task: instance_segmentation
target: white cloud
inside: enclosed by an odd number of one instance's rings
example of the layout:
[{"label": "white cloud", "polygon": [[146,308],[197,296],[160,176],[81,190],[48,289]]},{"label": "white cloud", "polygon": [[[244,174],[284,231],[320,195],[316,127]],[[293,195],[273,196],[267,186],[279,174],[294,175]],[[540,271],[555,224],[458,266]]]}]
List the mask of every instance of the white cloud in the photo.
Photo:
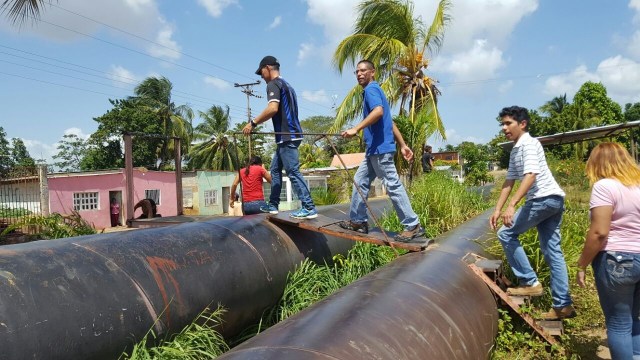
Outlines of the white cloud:
[{"label": "white cloud", "polygon": [[216,18],[222,15],[222,11],[227,7],[234,4],[238,4],[238,0],[198,0],[198,3],[206,9],[208,14],[215,18]]},{"label": "white cloud", "polygon": [[634,22],[640,22],[640,0],[631,0],[629,3],[629,8],[630,8],[636,11],[636,13],[634,17]]},{"label": "white cloud", "polygon": [[49,164],[53,162],[52,158],[57,152],[57,143],[52,145],[46,144],[36,140],[22,139],[31,157],[37,160],[43,160]]},{"label": "white cloud", "polygon": [[[126,47],[140,47],[149,46],[148,42],[127,34],[129,33],[139,37],[160,43],[165,46],[179,49],[178,45],[170,37],[172,32],[167,30],[167,25],[158,8],[156,0],[116,0],[96,2],[81,0],[66,0],[60,3],[55,2],[40,14],[41,21],[36,21],[32,24],[27,24],[19,29],[13,26],[8,22],[0,22],[0,31],[17,32],[55,41],[70,42],[86,40],[88,36],[96,36],[97,31],[105,30],[112,36],[132,43]],[[148,49],[157,53],[156,46],[152,46]],[[103,39],[110,39],[102,33],[99,37]],[[100,23],[109,24],[110,28],[106,28]],[[168,57],[175,59],[175,53]],[[158,56],[168,56],[163,53]],[[71,8],[73,12],[66,10]]]},{"label": "white cloud", "polygon": [[503,58],[503,54],[501,50],[495,47],[489,47],[487,40],[476,40],[471,48],[465,51],[449,56],[442,56],[435,59],[431,64],[434,69],[452,74],[455,81],[466,81],[483,80],[495,78],[498,70],[505,66],[506,62]]},{"label": "white cloud", "polygon": [[629,40],[627,46],[627,50],[632,57],[633,55],[636,59],[640,59],[640,30],[639,30],[635,32],[634,33]]},{"label": "white cloud", "polygon": [[269,30],[273,29],[277,27],[281,24],[281,16],[276,16],[273,21],[268,27]]},{"label": "white cloud", "polygon": [[89,138],[90,134],[85,134],[82,130],[82,129],[76,127],[72,127],[65,130],[63,131],[64,135],[76,135],[77,137],[85,140]]},{"label": "white cloud", "polygon": [[127,88],[127,84],[131,85],[135,85],[140,82],[140,79],[129,70],[119,65],[111,65],[111,71],[106,75],[111,79],[112,79],[115,86],[122,88]]},{"label": "white cloud", "polygon": [[314,91],[304,90],[302,93],[302,98],[306,100],[314,103],[323,104],[329,104],[332,100],[330,96],[328,95],[327,94],[325,90],[324,91],[323,89]]},{"label": "white cloud", "polygon": [[317,50],[313,44],[307,43],[302,43],[298,51],[297,65],[301,65],[309,58],[315,53],[317,52]]},{"label": "white cloud", "polygon": [[640,63],[630,60],[619,55],[617,56],[608,58],[600,62],[595,72],[590,72],[585,65],[581,65],[575,68],[571,73],[549,77],[545,83],[544,93],[547,95],[556,96],[566,94],[573,96],[586,81],[601,82],[607,90],[608,96],[618,103],[636,102],[640,101]]},{"label": "white cloud", "polygon": [[161,29],[159,30],[156,36],[155,43],[149,46],[148,51],[150,55],[171,60],[178,60],[181,56],[180,52],[181,48],[173,39],[172,41],[173,30],[172,26],[166,25]]},{"label": "white cloud", "polygon": [[433,140],[428,142],[435,143],[440,143],[444,144],[440,147],[444,147],[446,144],[457,145],[462,142],[467,141],[472,142],[478,144],[483,144],[487,142],[483,139],[472,136],[463,136],[458,133],[456,129],[445,129],[446,140],[442,141],[442,140],[433,139]]},{"label": "white cloud", "polygon": [[[515,28],[523,18],[531,14],[537,10],[539,0],[523,0],[519,1],[509,0],[460,0],[454,2],[450,10],[452,20],[449,27],[445,31],[443,53],[454,53],[465,51],[479,39],[485,39],[490,43],[502,48]],[[438,1],[434,0],[416,2],[415,12],[421,16],[426,25],[431,24]]]},{"label": "white cloud", "polygon": [[220,90],[224,90],[230,88],[230,83],[224,80],[214,77],[210,76],[206,76],[204,79],[205,83],[214,87]]},{"label": "white cloud", "polygon": [[323,27],[325,36],[327,40],[330,44],[336,44],[351,32],[353,24],[356,19],[356,7],[359,1],[357,0],[306,0],[309,7],[307,12],[307,16],[310,21]]}]

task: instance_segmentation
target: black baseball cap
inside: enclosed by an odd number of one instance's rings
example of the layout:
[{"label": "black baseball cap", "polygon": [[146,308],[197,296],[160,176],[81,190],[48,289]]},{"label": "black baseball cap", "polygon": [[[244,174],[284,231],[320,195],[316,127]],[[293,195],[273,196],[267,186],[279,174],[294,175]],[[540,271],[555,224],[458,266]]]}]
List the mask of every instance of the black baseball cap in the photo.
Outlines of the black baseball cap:
[{"label": "black baseball cap", "polygon": [[273,56],[265,56],[260,62],[259,66],[255,73],[257,75],[261,75],[261,69],[268,65],[280,65],[277,59]]}]

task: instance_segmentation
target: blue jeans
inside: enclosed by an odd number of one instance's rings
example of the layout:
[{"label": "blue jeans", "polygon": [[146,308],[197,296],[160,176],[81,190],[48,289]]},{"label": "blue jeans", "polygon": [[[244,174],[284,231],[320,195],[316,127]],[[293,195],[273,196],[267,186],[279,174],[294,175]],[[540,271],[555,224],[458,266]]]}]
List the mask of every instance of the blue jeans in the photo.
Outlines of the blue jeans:
[{"label": "blue jeans", "polygon": [[561,246],[560,227],[564,209],[564,197],[554,195],[525,201],[524,205],[515,212],[512,227],[501,226],[497,234],[501,243],[510,266],[515,276],[519,279],[520,285],[531,285],[538,280],[536,275],[519,240],[519,235],[533,227],[537,228],[541,251],[547,264],[550,268],[552,304],[553,308],[560,308],[573,304],[569,292],[569,283],[567,269]]},{"label": "blue jeans", "polygon": [[242,203],[243,214],[246,215],[259,214],[263,212],[259,208],[267,203],[263,200],[255,200],[257,201],[245,202],[247,203]]},{"label": "blue jeans", "polygon": [[605,318],[609,348],[613,359],[640,359],[640,253],[633,253],[606,251],[601,251],[594,259],[592,263],[597,291]]},{"label": "blue jeans", "polygon": [[399,178],[394,162],[393,153],[387,153],[385,154],[366,156],[360,165],[354,177],[354,181],[356,185],[361,191],[365,199],[361,197],[355,186],[353,187],[350,210],[350,217],[351,221],[359,223],[366,222],[368,218],[365,200],[368,196],[369,191],[373,181],[376,177],[381,178],[402,225],[406,228],[410,228],[420,223],[417,214],[413,210],[406,191]]},{"label": "blue jeans", "polygon": [[280,194],[282,186],[282,170],[284,169],[291,182],[294,189],[303,207],[309,210],[315,209],[315,206],[310,195],[310,192],[299,169],[300,167],[298,149],[301,141],[291,141],[277,144],[277,148],[272,160],[270,171],[272,179],[271,184],[271,192],[269,202],[277,208],[280,202]]}]

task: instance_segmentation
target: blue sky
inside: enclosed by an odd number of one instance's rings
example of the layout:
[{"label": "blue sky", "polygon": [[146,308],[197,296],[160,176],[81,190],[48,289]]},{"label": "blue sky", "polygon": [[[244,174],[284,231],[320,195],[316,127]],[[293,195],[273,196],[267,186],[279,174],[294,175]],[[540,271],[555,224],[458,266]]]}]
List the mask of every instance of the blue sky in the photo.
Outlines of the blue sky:
[{"label": "blue sky", "polygon": [[[316,115],[333,116],[334,108],[356,82],[350,67],[341,75],[332,67],[331,56],[338,42],[349,34],[355,18],[355,0],[292,0],[270,1],[218,0],[113,0],[101,2],[78,0],[61,0],[45,7],[40,21],[29,22],[18,28],[11,26],[5,17],[0,18],[0,95],[2,106],[0,123],[9,137],[22,137],[33,158],[50,158],[63,134],[72,133],[85,137],[97,129],[94,119],[112,108],[108,100],[130,96],[136,84],[148,76],[166,76],[174,85],[174,103],[191,105],[196,110],[206,111],[211,105],[229,105],[233,122],[246,122],[246,96],[232,85],[260,80],[254,73],[263,55],[273,55],[280,59],[282,76],[295,87],[299,97],[301,119]],[[602,82],[613,99],[621,104],[640,101],[640,0],[615,1],[593,0],[454,0],[451,15],[453,20],[446,31],[444,46],[438,54],[432,54],[428,75],[438,80],[442,94],[438,105],[447,131],[447,141],[432,139],[435,148],[465,140],[486,144],[499,131],[495,116],[502,107],[516,104],[535,109],[552,98],[566,93],[570,100],[584,81]],[[421,0],[415,3],[415,12],[430,24],[437,1]],[[265,99],[251,98],[251,107],[255,116],[266,104]],[[263,83],[253,88],[257,94],[264,95]]]}]

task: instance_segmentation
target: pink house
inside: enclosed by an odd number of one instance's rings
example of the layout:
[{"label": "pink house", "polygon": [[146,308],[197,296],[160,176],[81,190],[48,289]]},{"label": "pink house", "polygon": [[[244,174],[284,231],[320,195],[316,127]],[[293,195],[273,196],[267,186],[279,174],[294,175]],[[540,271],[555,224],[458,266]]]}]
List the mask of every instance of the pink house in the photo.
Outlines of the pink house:
[{"label": "pink house", "polygon": [[[110,201],[114,197],[120,208],[119,223],[124,225],[127,218],[126,209],[126,181],[124,169],[97,171],[77,173],[70,173],[48,174],[49,199],[50,211],[68,215],[74,210],[78,211],[81,217],[98,229],[103,229],[111,226]],[[175,172],[149,171],[145,169],[133,168],[133,189],[134,205],[139,201],[146,198],[154,199],[157,205],[157,213],[163,216],[177,216],[176,183]],[[141,216],[141,209],[137,209],[133,217]]]}]

